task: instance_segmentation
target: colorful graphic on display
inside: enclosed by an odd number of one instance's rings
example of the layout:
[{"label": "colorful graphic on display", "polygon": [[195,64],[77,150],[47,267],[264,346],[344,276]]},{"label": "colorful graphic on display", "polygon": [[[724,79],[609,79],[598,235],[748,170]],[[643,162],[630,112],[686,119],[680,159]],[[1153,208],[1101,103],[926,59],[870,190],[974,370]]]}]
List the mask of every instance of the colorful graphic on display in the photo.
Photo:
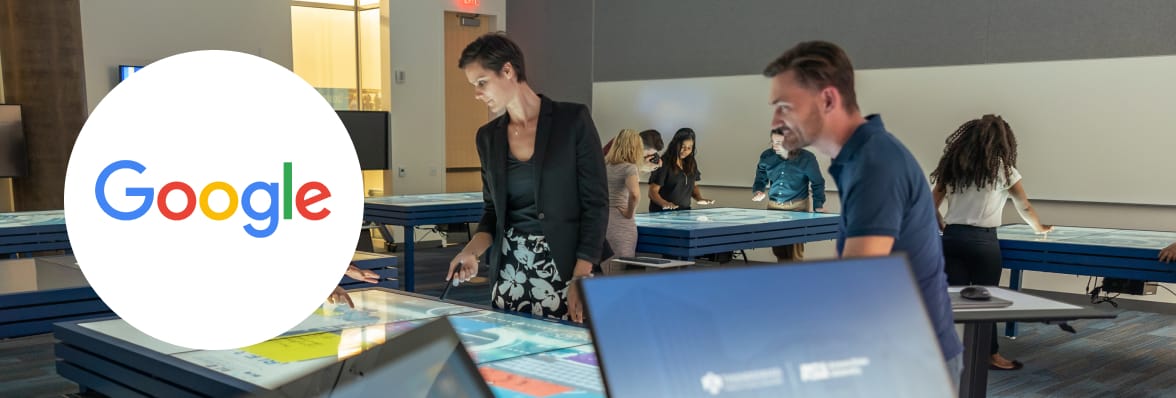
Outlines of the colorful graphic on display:
[{"label": "colorful graphic on display", "polygon": [[[471,356],[479,363],[496,364],[499,380],[510,375],[517,381],[523,374],[552,385],[542,391],[559,391],[562,396],[603,396],[587,329],[562,323],[464,306],[380,289],[369,289],[350,292],[355,308],[344,305],[324,304],[304,321],[280,337],[247,347],[231,350],[192,350],[172,346],[142,334],[121,320],[114,320],[82,324],[88,328],[196,365],[270,390],[340,360],[351,357],[377,345],[396,343],[395,337],[439,317],[447,316]],[[524,365],[537,363],[521,359],[537,355],[538,360],[560,364],[549,369],[571,372],[568,379],[552,379],[540,370],[526,373]],[[553,396],[549,394],[523,395],[517,390],[497,389],[501,397]],[[542,383],[528,384],[533,391]]]},{"label": "colorful graphic on display", "polygon": [[476,312],[456,315],[449,318],[462,339],[464,345],[478,364],[577,346],[592,343],[588,331],[580,327],[572,326],[555,322],[484,310]]},{"label": "colorful graphic on display", "polygon": [[479,366],[483,376],[497,397],[502,398],[575,397],[604,397],[602,380],[597,366],[595,353],[591,345],[585,345],[533,355],[488,363]]}]

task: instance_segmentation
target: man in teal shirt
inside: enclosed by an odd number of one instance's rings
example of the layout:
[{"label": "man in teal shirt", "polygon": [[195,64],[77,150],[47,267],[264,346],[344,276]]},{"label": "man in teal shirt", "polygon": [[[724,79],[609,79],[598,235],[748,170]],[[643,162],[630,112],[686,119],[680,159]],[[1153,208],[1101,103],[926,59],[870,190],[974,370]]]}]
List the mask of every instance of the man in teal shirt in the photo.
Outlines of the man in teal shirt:
[{"label": "man in teal shirt", "polygon": [[[783,145],[784,135],[780,130],[774,130],[770,133],[771,141],[771,148],[767,149],[760,155],[753,187],[754,196],[752,200],[758,202],[768,198],[767,209],[772,210],[801,211],[809,211],[809,198],[811,185],[812,205],[816,212],[822,212],[825,200],[825,183],[815,156],[805,149],[786,150]],[[799,261],[803,259],[804,247],[803,243],[772,247],[778,262]]]}]

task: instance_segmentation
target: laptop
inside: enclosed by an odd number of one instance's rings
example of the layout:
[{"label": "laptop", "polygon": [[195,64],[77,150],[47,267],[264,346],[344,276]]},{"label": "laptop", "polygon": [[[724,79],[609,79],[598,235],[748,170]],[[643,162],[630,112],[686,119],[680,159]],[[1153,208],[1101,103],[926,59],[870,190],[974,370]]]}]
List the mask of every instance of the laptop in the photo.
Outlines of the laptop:
[{"label": "laptop", "polygon": [[897,256],[731,268],[700,269],[669,273],[645,273],[582,280],[581,291],[606,390],[609,397],[859,397],[863,396],[950,397],[956,393],[916,284],[905,257]]},{"label": "laptop", "polygon": [[493,394],[447,318],[440,318],[405,333],[355,356],[316,371],[271,391],[255,395],[263,397],[319,397],[342,398],[383,396],[445,398],[492,398]]}]

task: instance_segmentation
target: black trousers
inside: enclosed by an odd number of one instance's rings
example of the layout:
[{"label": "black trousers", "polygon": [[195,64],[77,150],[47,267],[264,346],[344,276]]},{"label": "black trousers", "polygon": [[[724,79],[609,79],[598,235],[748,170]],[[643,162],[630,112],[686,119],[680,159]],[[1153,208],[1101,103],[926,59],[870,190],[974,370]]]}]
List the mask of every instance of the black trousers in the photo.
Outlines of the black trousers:
[{"label": "black trousers", "polygon": [[[946,226],[942,239],[946,265],[946,272],[949,285],[954,286],[966,286],[970,285],[995,286],[999,284],[1002,271],[1002,264],[1000,247],[995,228],[986,228],[954,224]],[[992,332],[991,354],[998,353],[998,346],[996,328],[994,323]]]}]

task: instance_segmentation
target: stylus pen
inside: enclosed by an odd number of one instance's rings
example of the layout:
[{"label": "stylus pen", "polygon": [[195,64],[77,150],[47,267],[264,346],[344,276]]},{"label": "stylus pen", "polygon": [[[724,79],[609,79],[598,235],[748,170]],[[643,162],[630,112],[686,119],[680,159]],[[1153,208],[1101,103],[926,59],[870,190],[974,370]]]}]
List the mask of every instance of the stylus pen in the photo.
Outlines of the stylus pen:
[{"label": "stylus pen", "polygon": [[440,296],[440,300],[444,300],[452,287],[459,283],[451,273],[449,280],[447,280],[443,291]]}]

